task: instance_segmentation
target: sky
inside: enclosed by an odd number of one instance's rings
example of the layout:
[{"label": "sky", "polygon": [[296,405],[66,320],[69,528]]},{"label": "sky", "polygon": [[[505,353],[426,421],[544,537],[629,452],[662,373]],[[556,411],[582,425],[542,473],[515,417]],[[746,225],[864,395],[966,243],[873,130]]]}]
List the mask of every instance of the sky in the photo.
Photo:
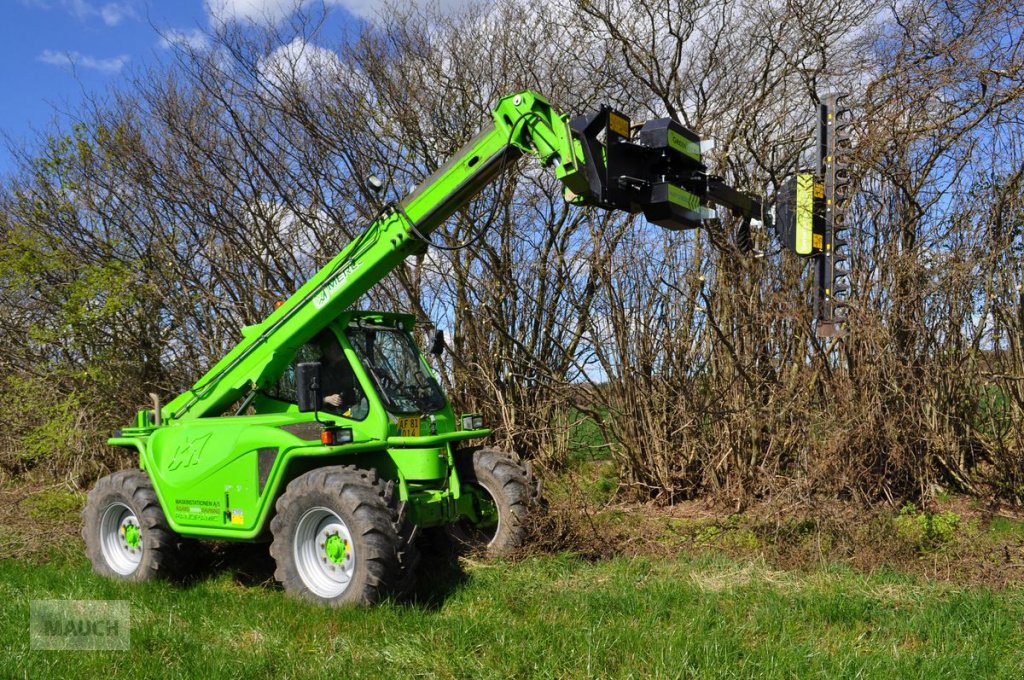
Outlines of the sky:
[{"label": "sky", "polygon": [[[201,45],[203,32],[217,22],[282,22],[299,5],[327,6],[331,19],[341,22],[372,18],[382,5],[381,0],[0,0],[0,137],[18,143],[29,141],[77,108],[85,95],[102,93],[122,83],[131,69],[157,63],[170,55],[170,41],[192,41]],[[0,175],[13,169],[13,162],[5,144],[0,144]]]}]

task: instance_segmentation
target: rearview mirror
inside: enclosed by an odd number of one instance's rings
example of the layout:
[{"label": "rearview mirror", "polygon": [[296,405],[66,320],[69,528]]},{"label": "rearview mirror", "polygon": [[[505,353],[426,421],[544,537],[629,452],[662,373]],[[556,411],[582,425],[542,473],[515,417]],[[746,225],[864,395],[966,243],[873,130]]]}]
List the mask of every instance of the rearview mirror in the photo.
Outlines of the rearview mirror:
[{"label": "rearview mirror", "polygon": [[443,354],[445,343],[443,330],[437,330],[434,336],[433,342],[429,352],[431,354],[439,357]]},{"label": "rearview mirror", "polygon": [[303,412],[318,411],[322,409],[321,362],[306,362],[296,365],[296,398],[299,411]]}]

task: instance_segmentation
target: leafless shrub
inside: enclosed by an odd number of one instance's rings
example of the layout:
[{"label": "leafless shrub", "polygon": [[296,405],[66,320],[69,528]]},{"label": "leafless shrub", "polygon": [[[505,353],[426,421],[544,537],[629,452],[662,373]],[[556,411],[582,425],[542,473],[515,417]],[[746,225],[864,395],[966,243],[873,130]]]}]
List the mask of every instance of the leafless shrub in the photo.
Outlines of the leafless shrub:
[{"label": "leafless shrub", "polygon": [[[81,123],[22,153],[22,169],[0,187],[1,294],[2,376],[30,394],[74,394],[82,428],[98,433],[142,403],[148,390],[170,395],[184,389],[233,343],[241,327],[260,319],[395,199],[438,167],[485,123],[497,96],[523,88],[537,88],[564,110],[581,111],[605,100],[638,119],[670,114],[717,143],[709,164],[739,187],[773,195],[784,177],[807,164],[813,97],[832,89],[853,92],[857,197],[851,208],[855,305],[846,339],[827,343],[813,335],[802,263],[772,247],[759,260],[742,257],[730,244],[731,217],[697,232],[668,233],[630,217],[566,207],[553,180],[524,160],[431,236],[439,248],[408,261],[359,304],[411,310],[425,327],[448,329],[450,351],[437,368],[460,407],[488,412],[503,443],[552,468],[568,463],[576,424],[585,419],[600,428],[630,494],[669,502],[701,495],[740,505],[752,498],[783,494],[893,501],[949,488],[1014,500],[1024,499],[1024,310],[1020,11],[1008,3],[915,1],[890,5],[869,0],[779,3],[579,0],[539,6],[504,0],[451,16],[398,7],[357,35],[327,35],[320,14],[301,14],[276,29],[221,27],[208,50],[182,49],[173,67],[137,74],[130,87],[81,111]],[[24,443],[48,421],[20,406],[0,448],[4,467],[19,474],[32,463]],[[387,180],[382,197],[368,189],[370,173]]]}]

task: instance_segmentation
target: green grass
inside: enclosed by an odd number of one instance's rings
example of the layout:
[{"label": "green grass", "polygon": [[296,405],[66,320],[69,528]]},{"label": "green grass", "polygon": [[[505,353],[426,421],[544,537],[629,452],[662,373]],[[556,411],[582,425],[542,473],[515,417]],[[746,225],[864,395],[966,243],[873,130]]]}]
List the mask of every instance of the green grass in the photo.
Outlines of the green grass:
[{"label": "green grass", "polygon": [[[251,550],[241,553],[230,567],[211,571],[187,586],[158,583],[124,586],[93,575],[82,558],[58,556],[48,564],[0,560],[0,676],[73,678],[406,677],[469,678],[572,677],[1020,677],[1024,666],[1024,591],[1015,588],[999,591],[922,581],[895,572],[864,576],[842,568],[807,573],[775,572],[760,564],[707,556],[658,561],[617,559],[593,564],[568,557],[539,557],[520,562],[466,563],[426,569],[418,603],[339,611],[306,606],[259,582],[266,576]],[[57,652],[29,650],[28,613],[31,599],[128,599],[132,615],[130,652]]]},{"label": "green grass", "polygon": [[1006,539],[1013,540],[1024,543],[1024,524],[1008,517],[996,516],[991,521],[989,530],[992,534]]},{"label": "green grass", "polygon": [[[574,461],[587,461],[606,460],[610,458],[610,453],[607,440],[599,425],[590,417],[575,409],[570,409],[567,415],[569,426],[570,459]],[[607,409],[601,409],[603,415],[607,417]]]}]

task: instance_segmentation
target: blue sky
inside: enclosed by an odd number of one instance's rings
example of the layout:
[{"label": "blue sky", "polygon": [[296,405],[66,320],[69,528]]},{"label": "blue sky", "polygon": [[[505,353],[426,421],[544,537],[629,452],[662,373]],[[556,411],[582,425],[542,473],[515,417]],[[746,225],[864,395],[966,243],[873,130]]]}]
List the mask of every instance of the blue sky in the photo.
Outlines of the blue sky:
[{"label": "blue sky", "polygon": [[[327,6],[334,21],[351,21],[354,16],[371,17],[380,5],[379,0],[0,0],[0,134],[17,142],[32,139],[68,111],[74,111],[86,93],[100,93],[120,83],[132,68],[157,62],[169,55],[167,42],[161,35],[182,39],[201,39],[201,30],[209,28],[214,20],[282,22],[298,5]],[[0,144],[0,174],[12,170],[12,161],[4,145]]]},{"label": "blue sky", "polygon": [[[134,64],[152,62],[163,53],[157,28],[195,29],[207,23],[203,0],[179,0],[159,2],[68,0],[0,0],[0,132],[16,141],[34,138],[34,131],[45,130],[61,111],[73,110],[86,92],[101,91],[120,81],[125,70]],[[10,158],[5,148],[0,150],[0,172],[10,169]]]}]

